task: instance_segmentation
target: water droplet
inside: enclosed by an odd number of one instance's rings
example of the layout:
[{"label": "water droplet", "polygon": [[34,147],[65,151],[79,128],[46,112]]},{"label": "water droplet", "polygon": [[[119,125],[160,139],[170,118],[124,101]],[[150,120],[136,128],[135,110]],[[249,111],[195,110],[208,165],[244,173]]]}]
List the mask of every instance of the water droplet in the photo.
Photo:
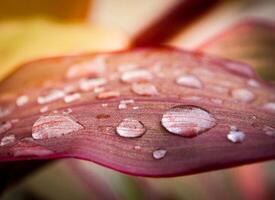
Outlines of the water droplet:
[{"label": "water droplet", "polygon": [[43,113],[47,112],[49,109],[49,107],[48,106],[44,106],[40,108],[40,112]]},{"label": "water droplet", "polygon": [[133,104],[134,102],[134,100],[133,99],[130,99],[126,100],[121,100],[119,106],[118,104],[118,109],[126,109],[127,108],[127,104]]},{"label": "water droplet", "polygon": [[75,94],[66,95],[64,98],[64,102],[66,103],[70,103],[77,100],[81,98],[81,94],[79,93],[73,93]]},{"label": "water droplet", "polygon": [[7,107],[0,107],[0,118],[4,117],[10,114],[11,113],[11,109]]},{"label": "water droplet", "polygon": [[0,124],[0,134],[2,134],[8,131],[12,128],[12,123],[9,121],[5,122],[4,122]]},{"label": "water droplet", "polygon": [[24,105],[28,103],[29,99],[30,98],[26,95],[23,95],[19,97],[16,99],[16,105],[19,106],[19,107]]},{"label": "water droplet", "polygon": [[156,95],[158,94],[158,90],[157,89],[153,84],[147,83],[137,83],[133,84],[131,88],[133,92],[139,95],[147,96]]},{"label": "water droplet", "polygon": [[36,156],[40,157],[43,156],[47,156],[53,154],[54,152],[50,150],[40,146],[26,146],[28,147],[23,148],[25,147],[18,147],[14,149],[14,153],[12,154],[16,157],[27,156]]},{"label": "water droplet", "polygon": [[101,93],[105,91],[105,88],[101,87],[98,87],[94,88],[94,93],[96,94]]},{"label": "water droplet", "polygon": [[265,125],[263,128],[264,133],[269,136],[275,136],[275,129],[272,127]]},{"label": "water droplet", "polygon": [[275,102],[267,102],[269,103],[265,103],[262,108],[267,111],[270,112],[275,113]]},{"label": "water droplet", "polygon": [[255,88],[259,88],[260,87],[260,83],[257,81],[253,79],[250,79],[247,81],[247,85]]},{"label": "water droplet", "polygon": [[69,114],[73,112],[74,111],[70,108],[65,109],[62,113],[65,114]]},{"label": "water droplet", "polygon": [[72,65],[68,70],[66,74],[66,77],[69,78],[76,78],[86,76],[92,76],[96,77],[101,75],[105,72],[106,68],[106,56],[97,56],[96,58],[92,60],[79,63]]},{"label": "water droplet", "polygon": [[153,76],[151,72],[147,70],[141,69],[136,69],[138,70],[129,71],[122,73],[121,78],[122,81],[128,83],[140,82],[149,81],[153,79]]},{"label": "water droplet", "polygon": [[83,127],[82,125],[81,125],[68,115],[54,114],[50,114],[52,115],[42,116],[33,124],[32,131],[32,137],[35,139],[43,139],[59,137],[70,133],[76,132],[84,128]]},{"label": "water droplet", "polygon": [[201,89],[203,86],[202,82],[200,80],[197,76],[193,75],[189,75],[191,74],[187,75],[183,75],[179,77],[176,79],[176,83],[179,85],[188,87]]},{"label": "water droplet", "polygon": [[168,131],[173,134],[179,135],[185,137],[194,137],[202,133],[207,131],[212,128],[216,125],[216,119],[207,111],[199,107],[195,106],[188,105],[185,105],[181,106],[177,106],[170,109],[163,114],[161,121],[162,126]]},{"label": "water droplet", "polygon": [[108,107],[108,104],[106,103],[102,103],[101,106],[104,107]]},{"label": "water droplet", "polygon": [[133,106],[133,110],[138,110],[140,108],[137,106]]},{"label": "water droplet", "polygon": [[64,91],[56,89],[51,91],[47,94],[49,95],[43,96],[39,96],[37,99],[38,104],[43,104],[50,103],[64,97],[65,95]]},{"label": "water droplet", "polygon": [[255,95],[250,91],[246,89],[242,88],[238,88],[240,89],[235,89],[231,91],[231,94],[234,99],[244,102],[250,102],[254,100],[255,99]]},{"label": "water droplet", "polygon": [[98,99],[106,99],[115,98],[120,96],[120,93],[117,91],[107,91],[105,92],[99,93],[97,96]]},{"label": "water droplet", "polygon": [[134,147],[135,150],[140,150],[141,148],[141,146],[137,145],[135,146]]},{"label": "water droplet", "polygon": [[104,78],[95,78],[91,79],[84,79],[80,80],[79,85],[80,89],[83,91],[87,91],[97,88],[106,84],[107,82],[108,81]]},{"label": "water droplet", "polygon": [[125,118],[127,119],[123,119],[116,128],[116,130],[117,134],[123,137],[132,138],[140,137],[141,136],[145,133],[146,129],[145,127],[140,121],[133,119]]},{"label": "water droplet", "polygon": [[12,133],[12,135],[9,135],[5,136],[1,139],[0,146],[4,146],[9,145],[15,142],[15,137]]},{"label": "water droplet", "polygon": [[234,128],[235,129],[231,129],[227,135],[227,139],[232,142],[235,143],[240,143],[244,141],[245,137],[245,133]]},{"label": "water droplet", "polygon": [[158,160],[164,158],[167,153],[167,150],[162,149],[158,149],[158,150],[153,151],[153,158],[157,159]]}]

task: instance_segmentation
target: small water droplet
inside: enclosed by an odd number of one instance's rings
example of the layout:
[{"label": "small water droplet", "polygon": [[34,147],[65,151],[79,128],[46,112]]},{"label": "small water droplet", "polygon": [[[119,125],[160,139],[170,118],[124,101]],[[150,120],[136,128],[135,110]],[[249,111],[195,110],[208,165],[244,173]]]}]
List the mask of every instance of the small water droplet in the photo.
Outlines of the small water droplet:
[{"label": "small water droplet", "polygon": [[120,109],[126,109],[127,108],[127,104],[125,103],[121,103],[118,105],[118,109],[122,110]]},{"label": "small water droplet", "polygon": [[106,84],[107,84],[107,80],[104,78],[95,78],[91,79],[84,79],[80,80],[79,85],[80,89],[83,91],[87,91],[97,88]]},{"label": "small water droplet", "polygon": [[5,122],[4,122],[0,124],[0,134],[2,134],[8,131],[12,128],[12,123],[9,121]]},{"label": "small water droplet", "polygon": [[247,81],[247,85],[255,88],[259,88],[260,87],[260,83],[257,81],[253,79],[250,79]]},{"label": "small water droplet", "polygon": [[49,109],[49,107],[48,106],[44,106],[40,108],[40,112],[43,113],[47,112]]},{"label": "small water droplet", "polygon": [[15,142],[15,137],[12,133],[12,135],[9,135],[5,136],[1,139],[0,146],[4,146],[9,145]]},{"label": "small water droplet", "polygon": [[108,104],[106,103],[102,103],[101,106],[104,107],[108,107]]},{"label": "small water droplet", "polygon": [[52,115],[42,116],[33,124],[32,131],[32,137],[35,139],[45,139],[58,137],[71,133],[76,132],[84,128],[83,127],[82,125],[81,125],[68,115],[54,114],[50,114]]},{"label": "small water droplet", "polygon": [[117,91],[107,91],[105,92],[99,93],[97,96],[98,99],[106,99],[115,98],[120,96],[120,93]]},{"label": "small water droplet", "polygon": [[158,149],[158,150],[153,151],[153,158],[157,159],[158,160],[164,158],[167,153],[167,150],[162,149]]},{"label": "small water droplet", "polygon": [[132,99],[129,99],[125,100],[121,100],[119,106],[118,104],[118,109],[126,109],[127,108],[127,104],[133,104],[134,102],[134,100]]},{"label": "small water droplet", "polygon": [[70,108],[65,109],[62,113],[65,114],[69,114],[73,112],[74,111]]},{"label": "small water droplet", "polygon": [[105,91],[105,88],[101,87],[95,87],[94,90],[95,95],[96,94],[101,93]]},{"label": "small water droplet", "polygon": [[141,146],[137,145],[135,146],[134,147],[135,150],[140,150],[141,148]]},{"label": "small water droplet", "polygon": [[14,150],[13,156],[15,157],[28,156],[37,156],[41,157],[42,156],[46,156],[50,155],[54,153],[53,151],[40,146],[29,146],[27,147],[18,147],[14,149]]},{"label": "small water droplet", "polygon": [[77,100],[81,98],[81,94],[79,93],[73,93],[75,94],[66,95],[64,98],[64,102],[66,103],[70,103]]},{"label": "small water droplet", "polygon": [[245,137],[245,133],[236,129],[237,130],[233,130],[231,129],[227,135],[227,139],[232,142],[235,143],[240,143],[244,141]]},{"label": "small water droplet", "polygon": [[176,81],[177,84],[182,86],[194,88],[201,89],[203,86],[202,82],[200,80],[197,76],[189,74],[190,75],[183,75],[177,78]]},{"label": "small water droplet", "polygon": [[128,83],[140,82],[149,81],[153,79],[153,76],[151,72],[147,70],[143,69],[136,69],[138,70],[129,71],[122,73],[121,78],[122,81]]},{"label": "small water droplet", "polygon": [[133,106],[133,110],[138,110],[140,108],[137,106]]},{"label": "small water droplet", "polygon": [[238,88],[240,89],[235,89],[231,91],[231,94],[233,98],[242,102],[250,102],[254,100],[255,99],[255,95],[250,91],[246,89],[242,88]]},{"label": "small water droplet", "polygon": [[275,113],[275,102],[267,102],[269,103],[265,103],[262,108],[267,111],[270,112]]},{"label": "small water droplet", "polygon": [[56,89],[51,91],[45,96],[39,96],[37,99],[38,104],[43,104],[50,103],[59,99],[63,98],[65,95],[64,91]]},{"label": "small water droplet", "polygon": [[275,136],[275,129],[272,127],[265,125],[263,128],[264,133],[269,136]]},{"label": "small water droplet", "polygon": [[147,83],[137,83],[133,84],[131,88],[133,92],[139,95],[148,96],[156,95],[158,94],[158,90],[157,89],[153,84]]},{"label": "small water droplet", "polygon": [[10,114],[11,113],[11,109],[7,107],[0,107],[0,118],[4,117]]},{"label": "small water droplet", "polygon": [[214,103],[220,105],[224,104],[223,103],[223,100],[215,98],[211,98],[210,100]]},{"label": "small water droplet", "polygon": [[145,127],[140,121],[133,119],[125,118],[127,119],[123,119],[116,128],[116,130],[117,134],[123,137],[132,138],[140,137],[141,136],[146,132],[146,128]]},{"label": "small water droplet", "polygon": [[107,57],[103,55],[102,56],[98,56],[91,60],[78,63],[77,63],[73,65],[67,70],[66,77],[69,78],[76,78],[86,76],[92,76],[96,77],[101,75],[105,72],[106,68],[106,61]]},{"label": "small water droplet", "polygon": [[20,107],[28,103],[29,99],[30,98],[26,95],[23,95],[19,97],[16,99],[16,104],[19,108]]},{"label": "small water droplet", "polygon": [[161,121],[162,126],[168,131],[173,134],[179,135],[185,137],[194,137],[202,133],[207,131],[212,128],[216,125],[216,120],[211,113],[201,108],[196,106],[187,105],[183,105],[181,106],[177,106],[170,109],[163,114]]}]

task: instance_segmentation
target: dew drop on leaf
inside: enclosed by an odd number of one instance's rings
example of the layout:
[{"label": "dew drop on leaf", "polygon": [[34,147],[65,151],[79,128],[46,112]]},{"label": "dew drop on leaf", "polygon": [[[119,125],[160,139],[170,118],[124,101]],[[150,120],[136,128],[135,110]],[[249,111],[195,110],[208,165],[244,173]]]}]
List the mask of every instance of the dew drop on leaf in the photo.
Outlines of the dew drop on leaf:
[{"label": "dew drop on leaf", "polygon": [[131,88],[134,93],[140,95],[144,96],[148,96],[157,95],[158,94],[158,90],[157,89],[153,84],[147,83],[136,83],[134,84],[133,84]]},{"label": "dew drop on leaf", "polygon": [[197,76],[189,74],[190,75],[183,75],[177,78],[176,81],[176,82],[178,85],[192,88],[196,88],[199,89],[203,87],[203,84]]},{"label": "dew drop on leaf", "polygon": [[231,94],[233,98],[239,101],[244,102],[250,102],[254,100],[255,99],[255,95],[250,91],[246,89],[242,88],[238,88],[240,89],[235,89],[231,91]]},{"label": "dew drop on leaf", "polygon": [[146,131],[146,129],[144,125],[139,121],[134,119],[126,118],[122,120],[116,128],[116,131],[118,135],[122,137],[133,138],[139,137],[143,135]]},{"label": "dew drop on leaf", "polygon": [[183,105],[181,106],[177,106],[170,109],[163,114],[161,121],[162,126],[168,131],[173,134],[178,135],[185,137],[194,137],[198,135],[207,131],[212,128],[216,125],[216,120],[212,114],[206,110],[196,106],[187,105]]},{"label": "dew drop on leaf", "polygon": [[153,158],[157,159],[158,160],[164,158],[167,153],[167,150],[162,149],[158,149],[158,150],[153,151]]},{"label": "dew drop on leaf", "polygon": [[44,139],[60,137],[64,135],[66,135],[70,133],[76,132],[84,128],[84,127],[77,122],[71,117],[68,115],[54,114],[50,114],[52,115],[42,116],[33,124],[32,131],[32,137],[35,139]]},{"label": "dew drop on leaf", "polygon": [[269,136],[275,136],[275,129],[272,127],[265,125],[263,128],[264,133]]},{"label": "dew drop on leaf", "polygon": [[74,94],[66,95],[64,98],[64,102],[66,103],[70,103],[75,101],[81,98],[81,94],[79,93],[72,93]]},{"label": "dew drop on leaf", "polygon": [[30,98],[26,95],[21,95],[23,96],[19,96],[16,100],[16,104],[19,108],[20,107],[28,103],[29,99]]},{"label": "dew drop on leaf", "polygon": [[245,137],[245,133],[241,131],[240,132],[236,126],[230,126],[230,130],[228,134],[227,135],[227,139],[232,142],[235,143],[240,143],[244,141]]},{"label": "dew drop on leaf", "polygon": [[105,92],[99,93],[97,96],[98,99],[108,99],[115,98],[120,96],[120,93],[117,91],[107,91]]},{"label": "dew drop on leaf", "polygon": [[126,83],[131,83],[138,82],[149,81],[153,79],[153,76],[151,72],[147,70],[143,69],[136,69],[138,70],[127,71],[122,73],[121,78],[122,81]]},{"label": "dew drop on leaf", "polygon": [[269,112],[274,113],[275,113],[275,102],[270,102],[266,103],[263,105],[263,109]]}]

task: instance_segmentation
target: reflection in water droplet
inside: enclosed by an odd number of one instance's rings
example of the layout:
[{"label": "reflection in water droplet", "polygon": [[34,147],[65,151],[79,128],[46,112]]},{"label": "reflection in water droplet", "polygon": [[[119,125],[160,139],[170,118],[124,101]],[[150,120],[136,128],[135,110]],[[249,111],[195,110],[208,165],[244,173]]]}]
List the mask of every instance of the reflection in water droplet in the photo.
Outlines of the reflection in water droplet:
[{"label": "reflection in water droplet", "polygon": [[16,105],[19,106],[19,107],[24,105],[28,103],[29,99],[30,98],[26,95],[23,95],[19,97],[16,99]]},{"label": "reflection in water droplet", "polygon": [[43,96],[39,96],[37,99],[38,104],[43,104],[50,103],[64,97],[65,95],[64,91],[56,89],[51,91],[47,94],[49,95]]},{"label": "reflection in water droplet", "polygon": [[250,102],[254,100],[255,99],[255,95],[250,91],[246,89],[242,88],[238,88],[240,89],[235,89],[231,91],[231,94],[234,99],[244,102]]},{"label": "reflection in water droplet", "polygon": [[12,123],[9,121],[5,122],[4,122],[0,124],[0,134],[4,133],[8,131],[12,128]]},{"label": "reflection in water droplet", "polygon": [[120,93],[117,91],[107,91],[105,92],[99,93],[97,96],[98,99],[106,99],[115,98],[120,96]]},{"label": "reflection in water droplet", "polygon": [[157,88],[153,85],[149,83],[137,83],[133,84],[131,88],[133,92],[139,95],[148,96],[157,95],[158,93],[158,92]]},{"label": "reflection in water droplet", "polygon": [[59,137],[70,133],[79,131],[79,130],[83,129],[83,126],[81,125],[68,115],[54,114],[53,114],[46,116],[42,116],[33,124],[32,131],[32,137],[35,139],[43,139]]},{"label": "reflection in water droplet", "polygon": [[1,139],[0,146],[10,145],[11,144],[15,142],[15,136],[12,134],[13,135],[9,135],[5,136]]},{"label": "reflection in water droplet", "polygon": [[87,91],[97,88],[106,84],[107,82],[108,81],[104,78],[94,78],[92,79],[81,79],[79,83],[79,86],[82,91]]},{"label": "reflection in water droplet", "polygon": [[147,70],[141,69],[136,69],[138,70],[129,71],[122,73],[121,78],[122,81],[128,83],[141,82],[145,81],[149,81],[153,79],[153,76],[151,72]]},{"label": "reflection in water droplet", "polygon": [[188,105],[185,105],[181,106],[177,106],[170,109],[163,114],[161,121],[162,126],[168,131],[173,134],[179,135],[185,137],[194,137],[202,133],[207,131],[212,128],[216,125],[216,120],[211,113],[199,107],[195,106]]},{"label": "reflection in water droplet", "polygon": [[264,133],[269,136],[275,136],[275,129],[272,127],[265,125],[263,128]]},{"label": "reflection in water droplet", "polygon": [[153,157],[158,160],[164,158],[167,153],[167,150],[162,149],[158,149],[158,150],[153,151]]},{"label": "reflection in water droplet", "polygon": [[66,103],[70,103],[77,100],[81,98],[81,94],[79,93],[73,93],[75,94],[66,95],[64,98],[64,102]]},{"label": "reflection in water droplet", "polygon": [[189,75],[191,74],[187,75],[183,75],[177,78],[176,81],[177,84],[182,86],[194,88],[198,88],[199,89],[203,87],[203,85],[199,78],[197,76],[193,75]]},{"label": "reflection in water droplet", "polygon": [[275,102],[267,102],[269,103],[265,103],[263,106],[263,109],[269,112],[275,113]]},{"label": "reflection in water droplet", "polygon": [[235,143],[240,143],[244,141],[245,137],[245,133],[241,131],[240,132],[236,126],[230,126],[230,130],[228,134],[227,135],[227,139],[232,142]]},{"label": "reflection in water droplet", "polygon": [[116,128],[116,130],[117,134],[123,137],[132,138],[139,137],[143,135],[145,133],[146,129],[145,127],[140,121],[133,119],[125,118],[127,119],[123,119]]}]

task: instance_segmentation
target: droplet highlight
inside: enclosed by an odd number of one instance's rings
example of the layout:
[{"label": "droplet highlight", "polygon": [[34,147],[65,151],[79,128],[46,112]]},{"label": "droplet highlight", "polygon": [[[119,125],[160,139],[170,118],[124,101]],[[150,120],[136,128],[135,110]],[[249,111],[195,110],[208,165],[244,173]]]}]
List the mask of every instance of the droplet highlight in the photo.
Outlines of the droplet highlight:
[{"label": "droplet highlight", "polygon": [[230,129],[229,133],[227,134],[227,138],[230,142],[235,143],[240,143],[244,141],[245,139],[245,133],[241,131],[240,132],[236,126],[231,126]]}]

